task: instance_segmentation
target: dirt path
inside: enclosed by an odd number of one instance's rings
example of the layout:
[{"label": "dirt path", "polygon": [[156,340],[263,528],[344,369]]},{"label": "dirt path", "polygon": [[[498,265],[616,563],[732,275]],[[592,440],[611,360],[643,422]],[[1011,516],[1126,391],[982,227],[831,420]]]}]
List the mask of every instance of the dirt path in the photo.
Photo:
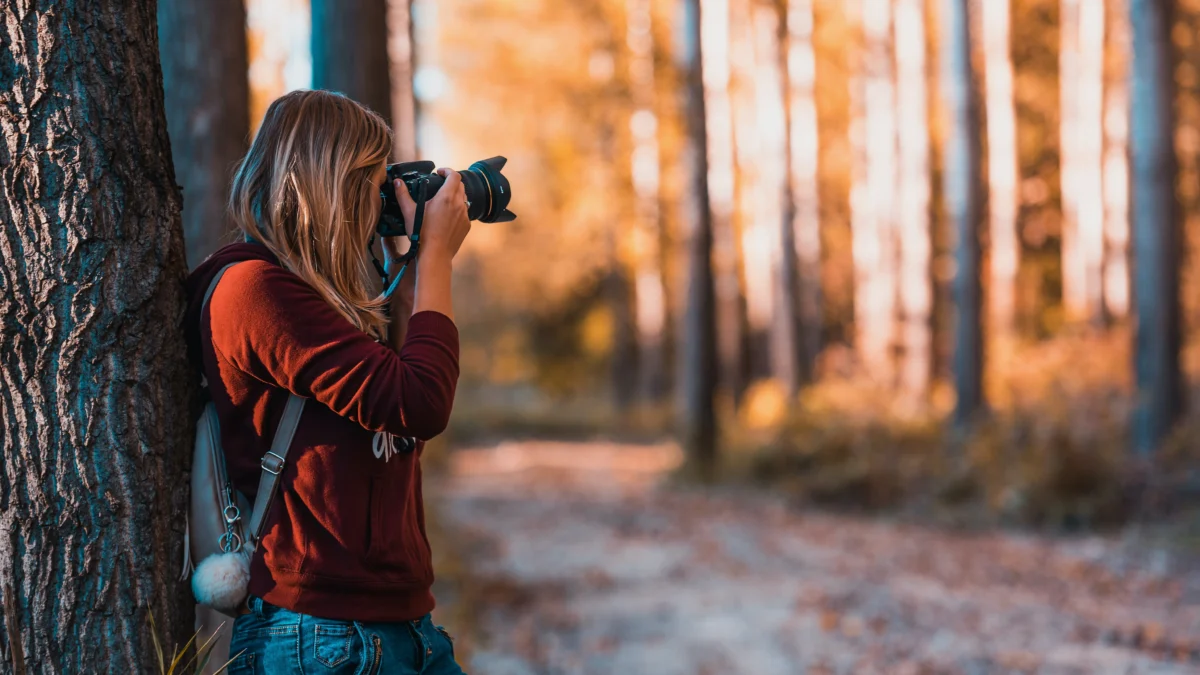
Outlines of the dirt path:
[{"label": "dirt path", "polygon": [[684,675],[742,673],[760,675],[808,673],[1200,673],[1200,572],[1163,552],[1122,541],[1094,538],[1059,541],[1003,534],[969,535],[797,511],[771,496],[665,488],[661,479],[680,459],[672,446],[621,446],[609,444],[513,443],[455,454],[451,478],[440,487],[442,515],[457,535],[468,539],[480,633],[472,658],[472,672],[496,675],[556,673]]}]

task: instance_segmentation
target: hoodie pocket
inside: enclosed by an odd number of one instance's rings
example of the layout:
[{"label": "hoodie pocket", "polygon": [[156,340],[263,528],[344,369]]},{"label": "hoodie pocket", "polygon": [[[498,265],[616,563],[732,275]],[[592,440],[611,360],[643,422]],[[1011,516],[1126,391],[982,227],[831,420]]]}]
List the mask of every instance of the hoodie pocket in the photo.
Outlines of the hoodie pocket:
[{"label": "hoodie pocket", "polygon": [[369,487],[369,517],[367,531],[367,560],[373,571],[385,578],[425,583],[432,578],[429,547],[421,532],[412,492],[384,474],[372,477]]}]

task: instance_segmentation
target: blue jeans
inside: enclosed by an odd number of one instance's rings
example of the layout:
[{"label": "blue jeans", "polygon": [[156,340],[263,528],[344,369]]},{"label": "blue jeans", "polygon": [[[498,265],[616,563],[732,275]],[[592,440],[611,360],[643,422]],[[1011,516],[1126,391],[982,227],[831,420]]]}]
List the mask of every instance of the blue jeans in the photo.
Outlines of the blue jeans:
[{"label": "blue jeans", "polygon": [[429,615],[414,621],[374,623],[327,619],[300,614],[274,606],[252,596],[248,602],[250,613],[238,617],[234,624],[230,653],[234,658],[227,672],[231,675],[319,674],[338,675],[466,675],[454,659],[452,640],[443,628],[434,625]]}]

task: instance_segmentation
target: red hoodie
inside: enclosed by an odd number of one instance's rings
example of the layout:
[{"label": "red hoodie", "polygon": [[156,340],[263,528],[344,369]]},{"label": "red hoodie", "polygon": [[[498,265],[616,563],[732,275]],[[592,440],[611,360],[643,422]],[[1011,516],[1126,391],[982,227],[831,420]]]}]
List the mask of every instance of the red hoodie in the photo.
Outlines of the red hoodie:
[{"label": "red hoodie", "polygon": [[[445,430],[451,410],[458,376],[458,332],[452,320],[437,312],[420,312],[411,318],[405,343],[399,355],[355,328],[302,279],[283,268],[264,246],[234,243],[213,254],[189,276],[186,332],[193,360],[202,368],[218,413],[229,475],[234,487],[253,500],[258,484],[261,464],[291,391],[307,400],[262,540],[252,559],[250,592],[277,606],[320,617],[364,621],[399,621],[419,618],[433,610],[431,556],[424,523],[419,452],[405,452],[401,437],[432,438]],[[231,262],[241,262],[225,274],[201,317],[202,299],[215,273]]]}]

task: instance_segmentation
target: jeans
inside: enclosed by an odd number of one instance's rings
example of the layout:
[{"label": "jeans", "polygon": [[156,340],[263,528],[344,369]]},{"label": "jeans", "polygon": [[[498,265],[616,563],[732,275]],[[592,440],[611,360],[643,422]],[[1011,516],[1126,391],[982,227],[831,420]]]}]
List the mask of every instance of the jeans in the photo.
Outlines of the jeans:
[{"label": "jeans", "polygon": [[230,653],[233,658],[228,670],[229,675],[321,674],[336,675],[466,675],[454,658],[452,640],[442,627],[434,625],[429,615],[418,620],[386,623],[368,623],[320,618],[296,613],[269,604],[252,595],[248,603],[251,612],[238,617],[234,624]]}]

